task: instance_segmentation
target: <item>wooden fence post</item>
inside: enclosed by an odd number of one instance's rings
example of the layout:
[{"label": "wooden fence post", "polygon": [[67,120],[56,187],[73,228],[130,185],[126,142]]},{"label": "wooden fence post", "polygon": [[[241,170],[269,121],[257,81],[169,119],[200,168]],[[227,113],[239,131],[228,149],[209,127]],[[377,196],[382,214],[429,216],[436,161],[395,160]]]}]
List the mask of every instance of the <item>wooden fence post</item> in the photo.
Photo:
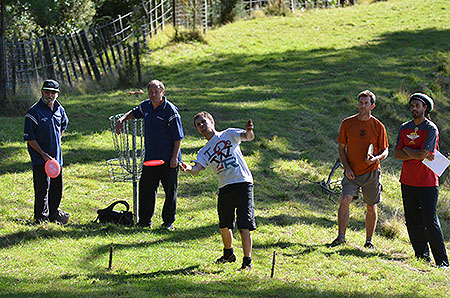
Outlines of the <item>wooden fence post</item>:
[{"label": "wooden fence post", "polygon": [[34,52],[33,43],[31,39],[28,44],[29,44],[30,52],[31,53],[32,67],[33,68],[36,82],[38,82],[39,78],[39,75],[38,70],[36,56],[35,58]]},{"label": "wooden fence post", "polygon": [[93,78],[90,70],[89,63],[86,57],[80,37],[80,35],[78,34],[76,35],[75,36],[75,40],[77,41],[78,47],[80,51],[81,56],[83,60],[86,71],[88,75],[91,79]]},{"label": "wooden fence post", "polygon": [[11,43],[10,50],[10,55],[11,81],[11,85],[12,93],[15,94],[16,90],[16,83],[17,79],[16,77],[15,50],[15,44],[13,43]]},{"label": "wooden fence post", "polygon": [[74,40],[74,36],[70,36],[69,39],[70,42],[73,49],[74,55],[79,69],[82,80],[85,80],[84,72],[82,66],[79,55],[78,54]]},{"label": "wooden fence post", "polygon": [[175,29],[177,25],[176,10],[176,0],[172,0],[172,17],[173,25],[174,29]]},{"label": "wooden fence post", "polygon": [[49,78],[56,79],[56,73],[54,67],[51,50],[48,38],[48,36],[45,36],[42,40],[44,49],[43,53],[45,61],[46,74],[49,76],[45,79]]},{"label": "wooden fence post", "polygon": [[38,37],[35,41],[35,45],[38,51],[38,59],[39,59],[42,70],[42,74],[43,78],[47,79],[47,70],[45,66],[45,60],[42,49],[41,50],[40,40]]},{"label": "wooden fence post", "polygon": [[57,67],[58,67],[58,73],[62,84],[65,84],[64,74],[59,56],[58,50],[55,39],[57,37],[53,36],[52,37],[52,43],[55,55]]},{"label": "wooden fence post", "polygon": [[114,49],[114,47],[112,39],[112,35],[110,31],[108,30],[106,35],[108,43],[110,47],[111,55],[113,59],[114,65],[116,70],[118,70],[119,66],[118,67],[118,62],[115,56]]},{"label": "wooden fence post", "polygon": [[0,13],[1,17],[0,22],[0,106],[6,107],[7,103],[7,68],[6,51],[5,28],[5,1],[1,1],[0,8]]},{"label": "wooden fence post", "polygon": [[96,62],[87,38],[86,33],[83,29],[80,33],[80,36],[84,45],[86,52],[88,57],[87,57],[93,70],[96,82],[101,80],[101,75]]},{"label": "wooden fence post", "polygon": [[152,38],[154,34],[154,30],[153,17],[153,8],[152,1],[154,0],[149,0],[149,14],[150,30],[150,38]]},{"label": "wooden fence post", "polygon": [[136,68],[138,79],[138,84],[140,85],[142,82],[142,76],[140,63],[139,52],[139,45],[136,41],[134,44],[134,54],[136,58]]},{"label": "wooden fence post", "polygon": [[89,32],[91,33],[92,39],[93,39],[97,54],[98,57],[102,66],[103,72],[106,74],[107,71],[106,68],[102,55],[101,47],[100,46],[96,36],[95,37],[95,33],[93,31]]},{"label": "wooden fence post", "polygon": [[57,36],[56,39],[61,53],[61,57],[63,61],[64,67],[69,84],[71,87],[73,86],[72,81],[71,75],[69,70],[68,63],[66,58],[64,48],[61,39],[61,37]]},{"label": "wooden fence post", "polygon": [[100,28],[98,31],[98,32],[101,44],[102,47],[105,54],[106,61],[108,65],[109,71],[112,75],[113,71],[107,50],[107,46],[105,40],[105,39],[101,30]]},{"label": "wooden fence post", "polygon": [[68,39],[71,37],[69,36],[65,36],[63,40],[66,47],[68,56],[69,58],[71,67],[76,80],[77,82],[79,79],[78,74],[75,65],[74,58],[73,58]]}]

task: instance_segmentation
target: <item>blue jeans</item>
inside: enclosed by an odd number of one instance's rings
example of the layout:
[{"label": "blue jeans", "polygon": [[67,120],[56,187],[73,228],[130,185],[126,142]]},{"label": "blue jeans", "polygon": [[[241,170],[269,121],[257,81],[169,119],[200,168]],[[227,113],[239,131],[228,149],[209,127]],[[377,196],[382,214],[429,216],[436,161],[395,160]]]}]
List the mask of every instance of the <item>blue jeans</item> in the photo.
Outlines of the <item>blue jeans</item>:
[{"label": "blue jeans", "polygon": [[415,187],[402,184],[401,188],[407,228],[410,240],[414,250],[416,257],[421,258],[429,259],[429,245],[437,266],[448,266],[449,264],[442,232],[439,220],[436,214],[439,191],[439,187]]}]

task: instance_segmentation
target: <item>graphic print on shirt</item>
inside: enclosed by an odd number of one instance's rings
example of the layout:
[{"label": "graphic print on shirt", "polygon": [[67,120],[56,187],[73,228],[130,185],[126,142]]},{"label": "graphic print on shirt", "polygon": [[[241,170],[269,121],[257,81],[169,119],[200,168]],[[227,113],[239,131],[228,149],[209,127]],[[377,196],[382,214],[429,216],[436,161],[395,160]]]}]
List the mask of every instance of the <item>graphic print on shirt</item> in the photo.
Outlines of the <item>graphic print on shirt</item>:
[{"label": "graphic print on shirt", "polygon": [[421,136],[416,132],[418,131],[418,127],[415,127],[415,128],[414,132],[412,132],[406,136],[410,139],[409,145],[414,144],[415,144],[415,140]]},{"label": "graphic print on shirt", "polygon": [[367,131],[365,129],[361,129],[359,133],[359,138],[361,139],[365,139],[367,135]]},{"label": "graphic print on shirt", "polygon": [[210,147],[206,149],[205,153],[208,157],[210,163],[216,162],[217,174],[232,167],[236,167],[240,166],[236,163],[236,159],[231,153],[232,146],[230,140],[222,140],[215,144],[214,148]]}]

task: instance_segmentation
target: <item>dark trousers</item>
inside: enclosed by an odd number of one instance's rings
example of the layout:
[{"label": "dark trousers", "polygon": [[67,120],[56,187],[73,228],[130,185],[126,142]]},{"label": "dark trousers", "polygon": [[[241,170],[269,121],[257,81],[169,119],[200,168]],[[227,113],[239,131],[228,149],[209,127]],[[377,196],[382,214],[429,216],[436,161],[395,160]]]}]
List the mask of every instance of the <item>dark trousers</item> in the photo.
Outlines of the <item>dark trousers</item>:
[{"label": "dark trousers", "polygon": [[435,261],[438,266],[443,265],[449,266],[449,264],[442,232],[439,220],[436,214],[439,191],[439,187],[415,187],[402,184],[401,188],[407,228],[411,243],[415,252],[415,257],[429,259],[429,243]]},{"label": "dark trousers", "polygon": [[33,179],[35,195],[34,212],[34,219],[37,221],[43,221],[48,219],[55,222],[57,214],[57,210],[59,207],[61,200],[63,188],[62,173],[62,168],[60,175],[55,178],[50,178],[45,172],[44,165],[33,166]]},{"label": "dark trousers", "polygon": [[158,186],[159,186],[160,181],[164,189],[165,195],[165,200],[162,211],[163,226],[172,224],[175,220],[177,197],[177,184],[178,168],[170,168],[169,164],[167,163],[154,167],[144,166],[139,183],[139,203],[138,207],[139,215],[139,224],[143,226],[147,226],[151,225],[151,220],[154,214]]}]

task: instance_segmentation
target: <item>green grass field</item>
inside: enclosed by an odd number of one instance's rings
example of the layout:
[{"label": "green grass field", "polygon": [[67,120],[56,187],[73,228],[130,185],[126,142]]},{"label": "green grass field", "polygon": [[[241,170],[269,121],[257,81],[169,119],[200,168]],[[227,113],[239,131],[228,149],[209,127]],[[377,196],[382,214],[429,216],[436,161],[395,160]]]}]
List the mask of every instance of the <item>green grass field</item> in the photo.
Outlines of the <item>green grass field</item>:
[{"label": "green grass field", "polygon": [[[153,229],[95,224],[96,210],[118,199],[132,200],[132,182],[112,182],[108,175],[106,160],[118,157],[113,147],[108,117],[131,109],[146,97],[128,97],[126,90],[72,95],[60,94],[71,121],[63,138],[64,166],[64,192],[61,207],[72,214],[70,225],[64,226],[52,224],[32,225],[33,195],[31,165],[25,144],[22,140],[24,113],[0,117],[0,296],[5,297],[401,297],[449,297],[450,273],[415,259],[405,228],[399,181],[401,163],[392,157],[398,126],[411,118],[406,104],[410,92],[421,91],[434,95],[436,110],[431,116],[440,129],[440,148],[447,156],[450,148],[450,0],[391,0],[338,9],[298,12],[289,17],[258,18],[240,21],[207,32],[206,43],[175,44],[170,42],[170,32],[153,40],[143,60],[146,80],[157,78],[166,83],[166,96],[180,108],[186,137],[182,144],[183,160],[191,162],[205,142],[193,127],[192,116],[203,109],[215,115],[218,129],[243,126],[249,117],[254,121],[256,139],[241,146],[255,180],[256,216],[258,227],[253,234],[253,271],[237,272],[242,256],[239,233],[235,233],[235,249],[239,263],[216,265],[212,263],[222,252],[216,209],[217,181],[209,170],[193,176],[180,172],[176,231],[160,230],[163,190],[159,194]],[[337,197],[330,198],[318,186],[301,179],[316,181],[326,179],[337,157],[337,133],[342,119],[357,112],[356,94],[365,89],[373,90],[379,99],[373,114],[387,126],[391,155],[382,163],[384,191],[383,201],[379,206],[379,221],[374,241],[376,250],[362,248],[365,239],[364,204],[359,200],[353,202],[346,246],[335,248],[325,247],[337,235]],[[450,248],[450,194],[447,183],[442,184],[438,209],[448,252]],[[114,248],[113,268],[107,271],[110,246]],[[277,254],[274,277],[270,278],[273,252]],[[343,174],[338,170],[333,178],[339,179]]]}]

